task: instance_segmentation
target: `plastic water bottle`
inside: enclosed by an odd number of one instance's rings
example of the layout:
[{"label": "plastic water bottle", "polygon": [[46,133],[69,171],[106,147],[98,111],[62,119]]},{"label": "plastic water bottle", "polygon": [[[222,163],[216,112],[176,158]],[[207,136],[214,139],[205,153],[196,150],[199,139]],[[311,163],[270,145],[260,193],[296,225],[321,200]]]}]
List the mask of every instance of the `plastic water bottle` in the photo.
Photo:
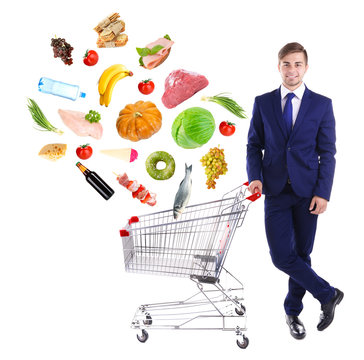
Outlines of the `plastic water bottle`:
[{"label": "plastic water bottle", "polygon": [[43,93],[50,94],[66,98],[75,101],[78,97],[85,98],[86,93],[80,91],[78,85],[74,85],[47,78],[46,77],[42,77],[39,82],[38,86],[38,90]]}]

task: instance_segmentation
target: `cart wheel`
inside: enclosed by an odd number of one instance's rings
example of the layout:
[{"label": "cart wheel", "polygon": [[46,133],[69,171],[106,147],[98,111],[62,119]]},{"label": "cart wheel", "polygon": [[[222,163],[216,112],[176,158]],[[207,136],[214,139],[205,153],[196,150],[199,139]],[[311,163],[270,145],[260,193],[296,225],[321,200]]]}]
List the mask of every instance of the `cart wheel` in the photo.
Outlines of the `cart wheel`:
[{"label": "cart wheel", "polygon": [[237,339],[237,341],[236,341],[238,346],[240,347],[238,348],[246,349],[249,344],[249,340],[244,334],[243,337],[243,342],[242,342]]},{"label": "cart wheel", "polygon": [[146,320],[143,320],[143,324],[146,325],[152,325],[152,318],[150,314],[147,314],[146,316]]},{"label": "cart wheel", "polygon": [[142,330],[142,334],[140,337],[138,333],[137,335],[137,339],[141,342],[144,343],[148,340],[149,336],[147,331],[143,329]]},{"label": "cart wheel", "polygon": [[244,305],[240,305],[240,308],[235,308],[236,315],[237,313],[239,316],[243,316],[246,312],[246,309]]}]

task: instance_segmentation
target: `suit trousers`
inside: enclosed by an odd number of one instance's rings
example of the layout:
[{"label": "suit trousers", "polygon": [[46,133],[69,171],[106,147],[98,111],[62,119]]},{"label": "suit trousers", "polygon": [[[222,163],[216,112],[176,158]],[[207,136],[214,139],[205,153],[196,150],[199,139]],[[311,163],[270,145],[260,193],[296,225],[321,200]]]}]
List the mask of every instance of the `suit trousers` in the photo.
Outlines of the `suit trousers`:
[{"label": "suit trousers", "polygon": [[303,308],[302,300],[307,289],[321,304],[325,304],[331,300],[335,293],[334,288],[326,281],[317,275],[312,268],[310,255],[313,248],[316,230],[318,216],[310,213],[309,208],[312,198],[303,198],[296,195],[288,183],[279,196],[265,196],[265,228],[271,257],[274,265],[279,269],[289,275],[288,293],[283,304],[287,315],[299,315]]}]

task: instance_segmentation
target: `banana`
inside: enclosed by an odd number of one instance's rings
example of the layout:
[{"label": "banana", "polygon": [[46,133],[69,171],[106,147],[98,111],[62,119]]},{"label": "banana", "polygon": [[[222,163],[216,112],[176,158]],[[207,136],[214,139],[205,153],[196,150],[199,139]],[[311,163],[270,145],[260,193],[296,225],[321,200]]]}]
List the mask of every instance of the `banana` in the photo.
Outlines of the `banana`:
[{"label": "banana", "polygon": [[104,95],[100,95],[100,101],[99,102],[101,106],[104,105]]},{"label": "banana", "polygon": [[118,73],[123,72],[129,72],[129,71],[124,65],[120,64],[116,64],[107,68],[102,74],[99,80],[98,89],[100,95],[103,95],[111,78]]},{"label": "banana", "polygon": [[110,103],[113,90],[117,82],[125,77],[130,75],[131,74],[133,73],[129,72],[120,72],[112,77],[109,82],[103,95],[103,101],[105,106],[108,107],[109,103]]}]

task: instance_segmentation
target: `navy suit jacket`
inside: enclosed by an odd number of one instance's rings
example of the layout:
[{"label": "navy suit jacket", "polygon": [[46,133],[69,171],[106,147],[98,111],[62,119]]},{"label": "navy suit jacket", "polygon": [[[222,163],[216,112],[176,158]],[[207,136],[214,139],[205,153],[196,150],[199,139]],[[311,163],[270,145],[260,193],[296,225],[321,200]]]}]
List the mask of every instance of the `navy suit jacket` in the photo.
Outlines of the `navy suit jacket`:
[{"label": "navy suit jacket", "polygon": [[271,92],[256,97],[248,136],[247,155],[247,171],[249,181],[261,180],[263,184],[263,192],[267,195],[276,196],[282,191],[289,178],[293,191],[300,197],[310,197],[316,195],[329,200],[332,187],[335,168],[336,139],[335,132],[335,122],[331,99],[313,92],[306,87],[292,132],[288,135],[282,114],[280,88]]}]

